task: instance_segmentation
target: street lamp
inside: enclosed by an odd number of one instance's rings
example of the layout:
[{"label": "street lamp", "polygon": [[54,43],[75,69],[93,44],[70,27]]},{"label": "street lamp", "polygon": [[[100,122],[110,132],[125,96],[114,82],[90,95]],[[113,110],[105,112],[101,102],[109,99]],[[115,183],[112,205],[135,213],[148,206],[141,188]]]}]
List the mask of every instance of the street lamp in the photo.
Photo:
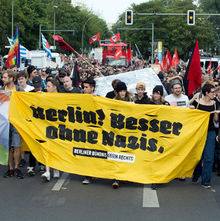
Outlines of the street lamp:
[{"label": "street lamp", "polygon": [[[53,6],[54,10],[54,36],[55,34],[55,16],[56,8],[57,8],[59,7],[55,5]],[[54,41],[54,51],[55,49],[55,39]]]},{"label": "street lamp", "polygon": [[87,18],[87,21],[84,23],[82,31],[82,48],[81,49],[83,54],[83,46],[84,48],[83,43],[83,39],[84,35],[83,37],[85,27],[86,25],[89,21],[90,20],[95,16],[91,16],[88,20]]},{"label": "street lamp", "polygon": [[12,21],[11,34],[12,37],[11,37],[13,40],[13,32],[14,18],[14,0],[12,0]]}]

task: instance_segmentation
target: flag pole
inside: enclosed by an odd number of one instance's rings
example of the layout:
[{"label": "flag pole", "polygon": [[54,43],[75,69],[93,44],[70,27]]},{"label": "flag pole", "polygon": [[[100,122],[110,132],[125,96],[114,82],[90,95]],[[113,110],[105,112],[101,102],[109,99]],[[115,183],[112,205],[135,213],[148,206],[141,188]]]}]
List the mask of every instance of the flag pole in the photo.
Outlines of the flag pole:
[{"label": "flag pole", "polygon": [[[100,73],[101,73],[99,69],[94,67],[88,60],[83,57],[74,49],[66,42],[65,42],[61,36],[57,35],[53,35],[53,39],[57,41],[57,42],[62,44],[63,46],[65,45],[68,49],[73,51],[75,53],[92,68],[96,71]],[[62,50],[62,47],[61,48]]]}]

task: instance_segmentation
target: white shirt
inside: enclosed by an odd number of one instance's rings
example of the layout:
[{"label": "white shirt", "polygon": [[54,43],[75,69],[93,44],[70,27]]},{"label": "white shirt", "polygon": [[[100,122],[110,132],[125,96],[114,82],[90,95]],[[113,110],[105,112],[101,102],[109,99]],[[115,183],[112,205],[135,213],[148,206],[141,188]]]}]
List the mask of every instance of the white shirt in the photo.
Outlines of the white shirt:
[{"label": "white shirt", "polygon": [[182,94],[179,96],[178,97],[173,95],[174,94],[171,94],[167,96],[166,95],[165,99],[171,106],[184,107],[188,107],[190,106],[188,97],[187,96]]}]

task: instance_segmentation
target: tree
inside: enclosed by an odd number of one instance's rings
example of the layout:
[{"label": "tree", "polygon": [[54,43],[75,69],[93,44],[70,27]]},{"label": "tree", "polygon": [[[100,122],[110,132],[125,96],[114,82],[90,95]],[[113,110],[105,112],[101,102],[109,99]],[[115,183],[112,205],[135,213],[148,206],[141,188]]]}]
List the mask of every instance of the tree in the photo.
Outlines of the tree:
[{"label": "tree", "polygon": [[[14,33],[17,23],[19,26],[19,31],[20,43],[24,45],[28,50],[34,50],[39,48],[39,28],[41,24],[42,30],[53,30],[50,32],[43,32],[49,43],[53,44],[52,36],[54,27],[54,5],[59,6],[56,10],[56,29],[62,29],[74,30],[71,32],[60,32],[56,31],[56,33],[62,36],[75,50],[80,51],[81,46],[82,34],[82,28],[86,21],[92,16],[95,17],[87,25],[85,30],[85,34],[84,41],[86,46],[89,41],[89,38],[97,32],[100,32],[101,36],[105,37],[109,35],[109,31],[107,27],[106,22],[90,11],[85,8],[74,7],[70,4],[71,0],[14,0]],[[7,37],[11,37],[11,33],[12,1],[0,0],[0,14],[1,12],[0,29],[1,33],[0,38],[0,53],[4,55],[8,53],[8,49],[5,49],[5,45],[9,45]]]}]

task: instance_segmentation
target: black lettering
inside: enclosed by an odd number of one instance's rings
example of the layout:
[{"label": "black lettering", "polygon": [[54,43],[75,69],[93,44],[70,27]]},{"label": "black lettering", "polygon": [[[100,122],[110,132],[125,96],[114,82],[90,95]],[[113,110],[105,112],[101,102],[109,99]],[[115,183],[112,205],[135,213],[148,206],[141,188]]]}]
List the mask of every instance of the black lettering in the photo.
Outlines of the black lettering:
[{"label": "black lettering", "polygon": [[144,131],[148,130],[148,126],[147,123],[148,125],[148,120],[147,120],[143,118],[142,117],[139,121],[139,125],[140,125],[138,128],[139,130]]},{"label": "black lettering", "polygon": [[163,153],[164,149],[164,147],[160,147],[158,151],[159,153]]},{"label": "black lettering", "polygon": [[123,114],[117,114],[119,115],[112,113],[111,114],[111,126],[112,128],[123,129],[124,127],[124,122],[125,116],[121,115]]},{"label": "black lettering", "polygon": [[159,121],[155,119],[151,120],[150,123],[151,127],[148,129],[153,132],[158,132],[159,130],[159,129],[158,125]]},{"label": "black lettering", "polygon": [[95,144],[99,141],[97,141],[98,135],[98,133],[94,131],[89,131],[87,137],[88,135],[88,143]]},{"label": "black lettering", "polygon": [[134,125],[137,125],[137,119],[132,117],[130,117],[126,119],[126,128],[132,130],[136,130],[137,128],[138,127]]},{"label": "black lettering", "polygon": [[57,111],[54,109],[47,109],[46,112],[46,119],[50,121],[57,121],[57,116],[56,118],[57,114]]},{"label": "black lettering", "polygon": [[161,121],[160,124],[160,132],[164,134],[171,134],[171,131],[170,130],[172,126],[172,123],[168,121]]},{"label": "black lettering", "polygon": [[98,123],[101,127],[103,124],[103,122],[105,118],[105,115],[102,109],[98,109],[100,110],[96,110],[96,111],[99,116],[99,118],[97,119],[99,119]]},{"label": "black lettering", "polygon": [[82,142],[85,143],[86,141],[86,131],[81,129],[81,130],[74,129],[73,134],[74,132],[74,141],[78,142]]},{"label": "black lettering", "polygon": [[64,122],[66,122],[66,118],[65,117],[67,116],[68,112],[65,110],[58,110],[58,117],[59,121]]},{"label": "black lettering", "polygon": [[57,139],[58,137],[58,129],[56,127],[52,126],[48,126],[46,129],[46,137],[50,139]]},{"label": "black lettering", "polygon": [[74,123],[75,122],[74,109],[73,107],[68,106],[67,111],[68,109],[68,117],[70,122]]},{"label": "black lettering", "polygon": [[102,137],[103,135],[102,140],[102,144],[106,146],[106,145],[111,146],[113,146],[114,139],[114,135],[115,136],[113,132],[107,133],[109,132],[103,131],[102,132]]},{"label": "black lettering", "polygon": [[81,108],[79,107],[78,106],[75,114],[76,114],[76,120],[78,123],[82,123],[83,122]]},{"label": "black lettering", "polygon": [[146,150],[147,146],[147,139],[145,138],[146,136],[146,134],[142,134],[142,137],[140,139],[140,149],[144,151]]},{"label": "black lettering", "polygon": [[134,150],[139,148],[139,144],[137,143],[138,139],[138,138],[134,136],[130,136],[128,139],[128,143],[129,142],[127,146],[129,148],[134,149]]},{"label": "black lettering", "polygon": [[44,109],[40,107],[36,108],[32,106],[29,107],[33,110],[33,117],[42,119],[43,121],[45,119],[44,110]]},{"label": "black lettering", "polygon": [[84,118],[84,122],[90,124],[88,123],[96,124],[96,113],[91,111],[89,112],[85,111],[83,112]]},{"label": "black lettering", "polygon": [[155,152],[157,149],[157,145],[156,145],[158,141],[156,139],[152,138],[150,139],[149,140],[149,144],[148,142],[149,146],[148,145],[147,150],[152,151],[150,152]]},{"label": "black lettering", "polygon": [[71,130],[65,127],[67,126],[61,124],[58,126],[59,130],[59,139],[64,140],[72,141],[72,130]]},{"label": "black lettering", "polygon": [[179,132],[182,128],[182,124],[178,122],[174,122],[173,125],[173,134],[179,136],[180,134],[180,132]]},{"label": "black lettering", "polygon": [[126,146],[126,136],[117,135],[116,138],[115,142],[115,146],[120,147],[121,147],[125,148]]}]

